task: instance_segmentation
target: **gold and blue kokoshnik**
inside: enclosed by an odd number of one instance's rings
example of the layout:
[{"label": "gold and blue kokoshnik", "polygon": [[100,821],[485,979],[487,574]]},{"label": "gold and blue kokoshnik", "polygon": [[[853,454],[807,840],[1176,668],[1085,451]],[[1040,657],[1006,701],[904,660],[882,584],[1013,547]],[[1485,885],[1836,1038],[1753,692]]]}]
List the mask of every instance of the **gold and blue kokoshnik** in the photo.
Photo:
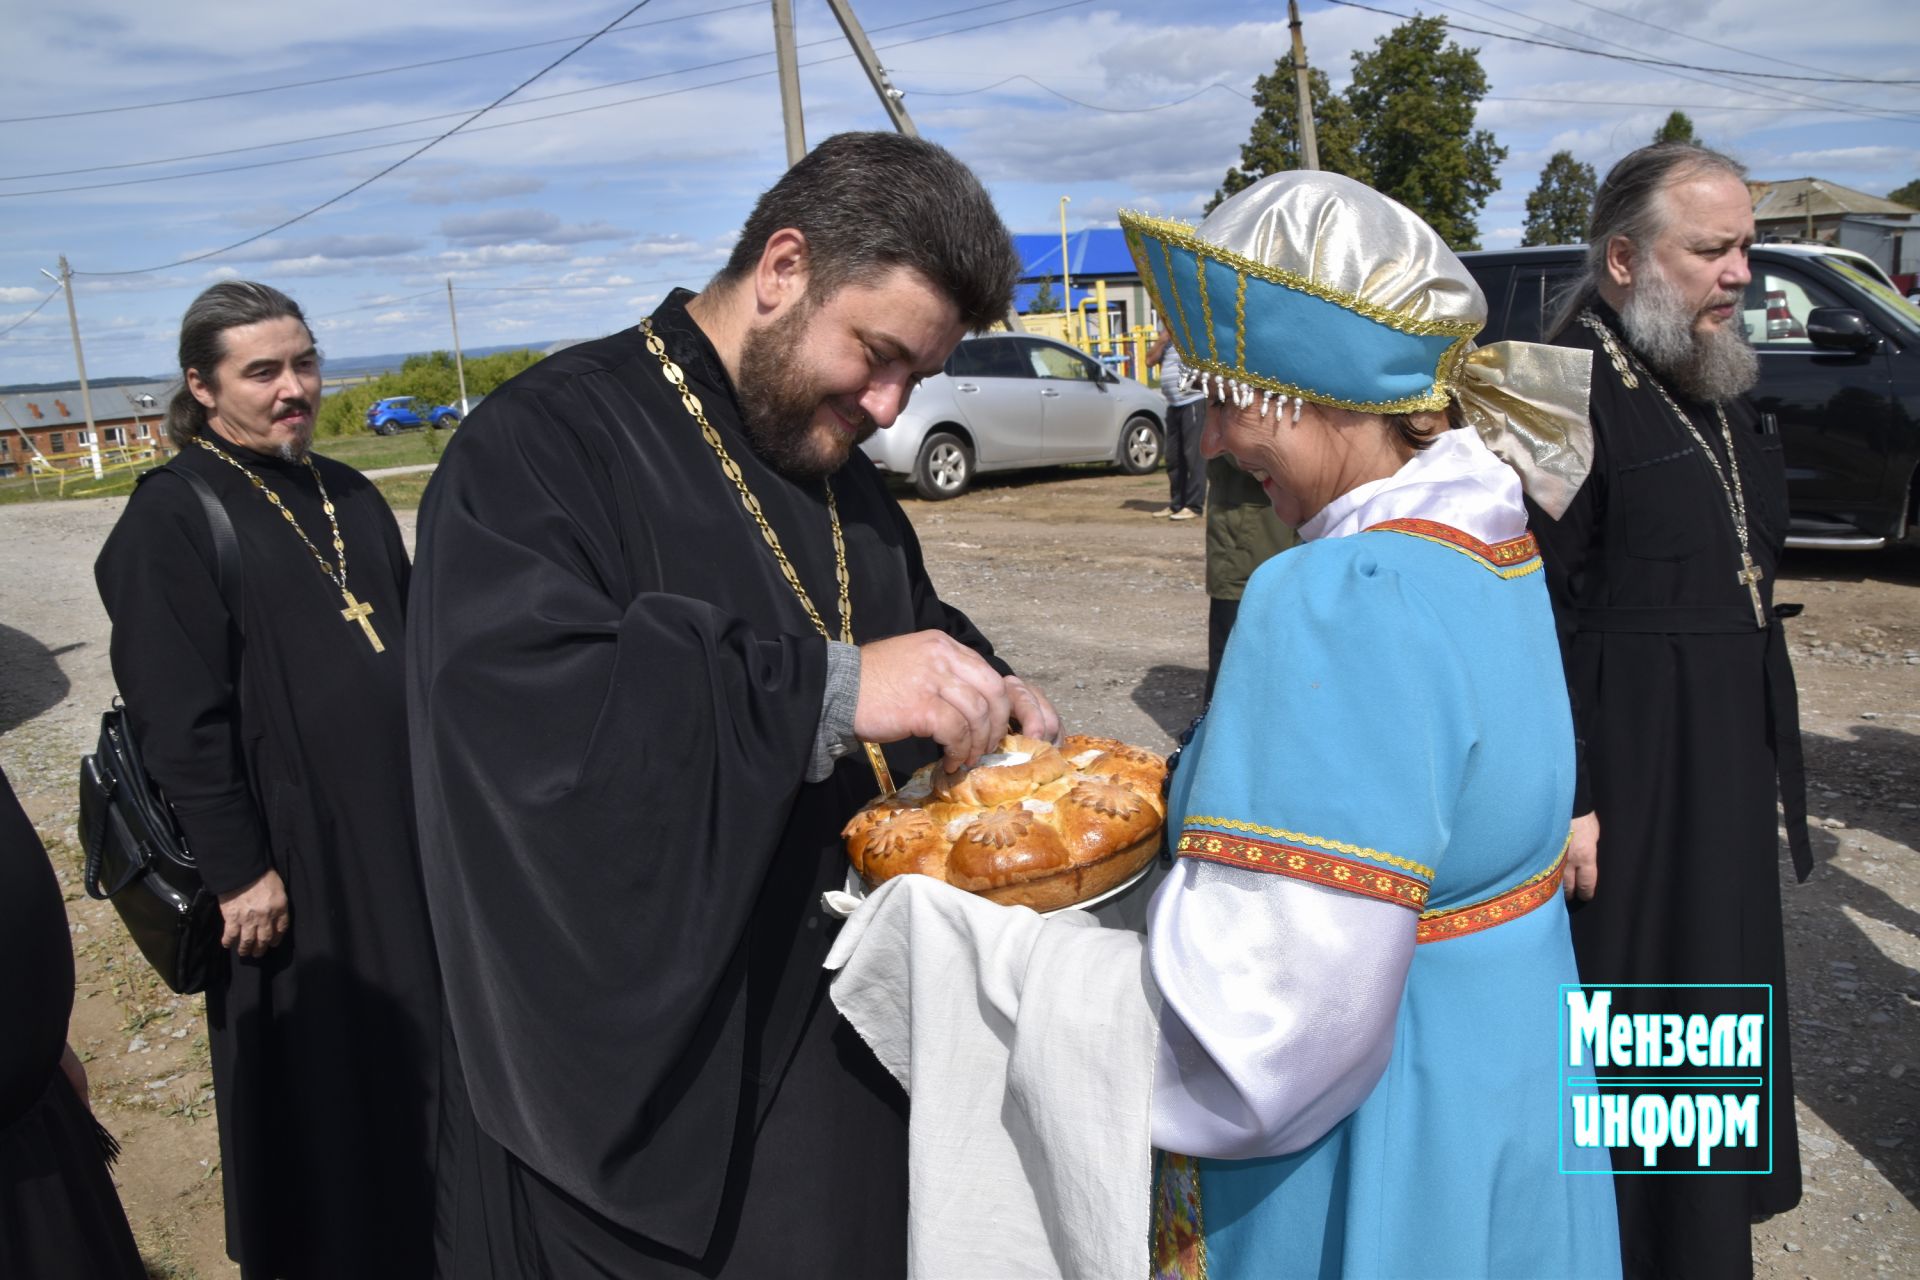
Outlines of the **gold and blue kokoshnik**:
[{"label": "gold and blue kokoshnik", "polygon": [[1201,240],[1190,227],[1175,221],[1122,211],[1120,218],[1134,260],[1188,367],[1275,393],[1364,412],[1401,413],[1443,409],[1480,323],[1473,320],[1420,320],[1319,283],[1295,272],[1270,266]]}]

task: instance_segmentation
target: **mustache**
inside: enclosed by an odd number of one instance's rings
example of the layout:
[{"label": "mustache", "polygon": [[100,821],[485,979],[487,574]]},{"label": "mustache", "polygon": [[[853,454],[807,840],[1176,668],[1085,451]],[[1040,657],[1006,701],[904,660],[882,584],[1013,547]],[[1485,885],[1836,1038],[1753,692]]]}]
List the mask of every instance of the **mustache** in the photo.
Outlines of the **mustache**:
[{"label": "mustache", "polygon": [[302,399],[287,402],[280,411],[275,413],[273,421],[279,421],[289,417],[301,414],[312,415],[313,411],[310,403]]}]

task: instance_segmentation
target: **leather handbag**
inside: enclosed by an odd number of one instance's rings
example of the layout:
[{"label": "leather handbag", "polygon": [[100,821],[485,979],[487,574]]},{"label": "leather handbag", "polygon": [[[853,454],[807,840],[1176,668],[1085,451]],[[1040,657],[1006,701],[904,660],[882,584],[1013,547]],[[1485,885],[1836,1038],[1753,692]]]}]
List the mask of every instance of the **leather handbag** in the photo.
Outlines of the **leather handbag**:
[{"label": "leather handbag", "polygon": [[[139,949],[171,990],[182,995],[203,992],[222,957],[222,923],[216,896],[206,888],[197,862],[162,791],[144,769],[125,708],[117,698],[102,719],[97,751],[81,760],[79,832],[85,855],[84,888],[92,899],[111,901]],[[203,505],[212,531],[220,590],[238,620],[242,589],[239,545],[229,515],[203,476],[169,466],[142,477],[143,481],[165,471],[189,481]]]}]

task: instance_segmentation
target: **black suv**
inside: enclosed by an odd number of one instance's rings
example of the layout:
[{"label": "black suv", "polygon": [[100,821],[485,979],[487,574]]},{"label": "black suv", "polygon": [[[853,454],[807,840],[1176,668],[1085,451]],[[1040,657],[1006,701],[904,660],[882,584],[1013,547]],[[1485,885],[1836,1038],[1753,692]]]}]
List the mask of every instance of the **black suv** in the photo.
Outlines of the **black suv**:
[{"label": "black suv", "polygon": [[[1811,245],[1761,243],[1750,250],[1751,279],[1743,303],[1743,323],[1759,358],[1760,378],[1750,395],[1761,413],[1772,415],[1783,438],[1790,504],[1789,546],[1874,549],[1917,535],[1920,518],[1920,309],[1902,299],[1870,262],[1857,254]],[[1460,256],[1487,296],[1490,322],[1479,341],[1540,340],[1560,294],[1581,272],[1584,246],[1556,246],[1466,253]]]}]

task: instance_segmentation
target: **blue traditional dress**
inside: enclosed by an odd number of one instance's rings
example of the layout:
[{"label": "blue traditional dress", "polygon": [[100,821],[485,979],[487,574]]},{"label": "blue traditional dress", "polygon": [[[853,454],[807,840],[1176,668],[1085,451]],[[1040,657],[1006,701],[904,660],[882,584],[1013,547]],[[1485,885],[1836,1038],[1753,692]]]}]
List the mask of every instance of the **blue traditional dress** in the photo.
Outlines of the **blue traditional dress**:
[{"label": "blue traditional dress", "polygon": [[1293,1026],[1303,1016],[1328,1021],[1324,1002],[1288,996],[1288,966],[1326,982],[1327,956],[1349,947],[1350,1023],[1386,1012],[1385,1065],[1357,1059],[1346,1083],[1381,1072],[1365,1101],[1293,1155],[1233,1160],[1162,1157],[1156,1207],[1155,1276],[1284,1277],[1618,1276],[1619,1256],[1607,1163],[1568,1152],[1564,1174],[1559,1139],[1558,988],[1577,979],[1560,883],[1575,772],[1570,712],[1543,579],[1514,478],[1468,431],[1449,432],[1395,475],[1344,496],[1301,529],[1313,540],[1266,563],[1250,582],[1209,713],[1175,772],[1168,811],[1181,861],[1154,903],[1148,946],[1172,1053],[1161,1074],[1188,1075],[1184,1098],[1156,1085],[1156,1134],[1257,1128],[1261,1117],[1347,1107],[1311,1046],[1338,1041],[1344,1029]]}]

